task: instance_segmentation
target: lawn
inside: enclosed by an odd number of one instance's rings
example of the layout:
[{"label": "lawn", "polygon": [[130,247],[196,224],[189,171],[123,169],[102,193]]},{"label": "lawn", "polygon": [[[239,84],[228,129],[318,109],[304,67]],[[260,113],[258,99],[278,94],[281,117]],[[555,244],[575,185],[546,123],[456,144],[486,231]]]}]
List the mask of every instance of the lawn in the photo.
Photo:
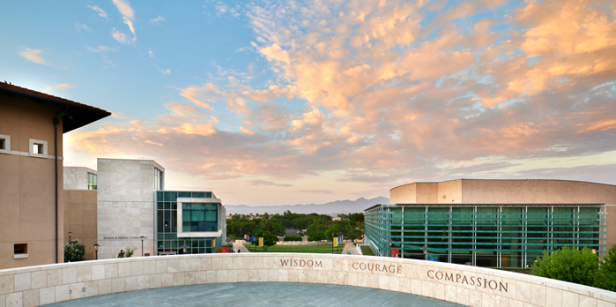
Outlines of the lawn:
[{"label": "lawn", "polygon": [[361,247],[362,254],[368,256],[373,256],[375,255],[371,248],[368,246],[363,245],[359,246]]},{"label": "lawn", "polygon": [[[332,245],[325,243],[321,245],[277,245],[268,247],[266,252],[273,253],[332,253]],[[243,244],[250,252],[264,252],[262,247],[255,247],[250,244]],[[340,244],[334,248],[334,253],[340,254],[344,248],[344,244]]]}]

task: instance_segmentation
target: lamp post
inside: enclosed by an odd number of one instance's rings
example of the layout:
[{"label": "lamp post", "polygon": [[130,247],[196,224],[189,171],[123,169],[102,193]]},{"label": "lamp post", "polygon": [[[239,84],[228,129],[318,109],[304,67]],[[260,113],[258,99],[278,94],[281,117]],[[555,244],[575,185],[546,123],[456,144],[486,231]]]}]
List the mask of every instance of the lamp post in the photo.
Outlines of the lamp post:
[{"label": "lamp post", "polygon": [[67,233],[69,234],[69,244],[72,240],[72,232]]},{"label": "lamp post", "polygon": [[141,236],[142,246],[142,258],[144,255],[143,247],[144,245],[144,236]]},{"label": "lamp post", "polygon": [[101,246],[97,243],[94,244],[94,245],[96,257],[96,260],[98,260],[98,247]]}]

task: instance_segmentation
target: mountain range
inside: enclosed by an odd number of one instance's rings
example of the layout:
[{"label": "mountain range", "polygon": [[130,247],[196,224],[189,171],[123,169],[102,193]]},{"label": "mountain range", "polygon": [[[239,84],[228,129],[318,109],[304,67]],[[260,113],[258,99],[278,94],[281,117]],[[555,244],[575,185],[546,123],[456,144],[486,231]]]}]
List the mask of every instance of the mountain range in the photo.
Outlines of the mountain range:
[{"label": "mountain range", "polygon": [[356,200],[339,200],[322,204],[312,204],[304,205],[300,204],[294,205],[266,206],[231,205],[225,205],[227,215],[228,214],[254,214],[258,213],[262,214],[266,212],[269,214],[273,214],[277,213],[281,214],[288,210],[294,213],[314,213],[334,215],[342,213],[346,214],[360,212],[376,204],[389,204],[389,198],[379,196],[379,197],[368,199],[361,197]]}]

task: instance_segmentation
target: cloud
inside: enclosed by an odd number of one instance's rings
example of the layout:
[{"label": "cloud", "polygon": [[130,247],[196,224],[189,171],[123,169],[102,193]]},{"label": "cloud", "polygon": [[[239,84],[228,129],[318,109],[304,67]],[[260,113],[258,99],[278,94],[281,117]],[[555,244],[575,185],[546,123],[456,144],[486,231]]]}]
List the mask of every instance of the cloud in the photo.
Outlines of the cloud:
[{"label": "cloud", "polygon": [[25,48],[25,49],[19,52],[18,55],[19,55],[26,59],[39,64],[48,65],[48,64],[45,59],[43,59],[40,55],[43,51],[39,49],[35,49]]},{"label": "cloud", "polygon": [[93,47],[85,46],[87,50],[94,52],[100,53],[104,53],[112,51],[116,51],[117,50],[116,48],[112,48],[104,46],[101,45],[94,48]]},{"label": "cloud", "polygon": [[242,127],[238,128],[244,133],[250,135],[254,135],[255,133],[251,131],[249,131],[249,130]]},{"label": "cloud", "polygon": [[217,2],[215,6],[218,15],[222,15],[227,13],[232,16],[237,17],[241,15],[238,13],[239,7],[239,5],[235,6],[236,7],[231,7],[221,2]]},{"label": "cloud", "polygon": [[83,30],[90,32],[92,32],[94,31],[85,24],[75,23],[75,27],[77,32],[80,33],[82,29]]},{"label": "cloud", "polygon": [[332,192],[328,190],[301,190],[298,192],[302,193],[317,194],[332,194]]},{"label": "cloud", "polygon": [[95,5],[89,5],[86,7],[90,8],[98,13],[99,16],[102,17],[107,18],[107,15],[105,11],[99,7]]},{"label": "cloud", "polygon": [[155,57],[154,56],[154,54],[152,50],[149,50],[148,53],[151,58]]},{"label": "cloud", "polygon": [[[135,32],[134,25],[135,20],[134,15],[135,15],[134,11],[127,0],[112,0],[114,4],[123,17],[123,20],[133,34],[132,42],[135,42],[137,37]],[[117,40],[122,43],[128,43],[126,35],[117,31],[114,29],[112,33],[113,38]]]},{"label": "cloud", "polygon": [[249,180],[245,181],[250,185],[255,186],[262,186],[260,185],[269,186],[290,187],[293,185],[289,184],[280,184],[269,181],[263,180]]},{"label": "cloud", "polygon": [[130,43],[126,34],[121,32],[120,32],[114,28],[112,30],[112,37],[118,41],[118,42],[126,44],[126,43]]},{"label": "cloud", "polygon": [[[123,122],[108,124],[100,130],[80,133],[73,138],[70,147],[95,154],[134,155],[148,151],[171,169],[209,180],[223,180],[239,178],[243,181],[268,179],[270,183],[316,176],[328,183],[344,185],[354,182],[362,188],[384,188],[413,180],[439,180],[461,177],[511,177],[535,174],[589,178],[601,168],[591,157],[616,151],[616,143],[607,141],[616,138],[616,58],[616,12],[605,7],[578,0],[527,1],[515,4],[506,18],[489,11],[502,5],[499,1],[432,2],[427,9],[415,2],[392,0],[295,3],[277,2],[266,5],[248,4],[246,11],[256,42],[244,52],[253,52],[270,71],[254,83],[254,67],[242,71],[220,67],[206,82],[178,87],[179,102],[168,102],[166,113],[138,123]],[[584,161],[587,166],[572,171],[566,166],[535,166],[555,160]],[[616,183],[616,176],[603,174],[601,178]],[[165,146],[153,146],[142,141],[148,140]],[[240,127],[229,132],[227,127]]]},{"label": "cloud", "polygon": [[161,73],[166,74],[171,74],[171,70],[169,69],[165,69],[165,70],[158,68],[157,68]]},{"label": "cloud", "polygon": [[60,83],[62,84],[58,84],[51,86],[49,86],[45,87],[44,91],[50,91],[54,89],[66,90],[71,88],[75,88],[77,86],[73,84],[64,83]]},{"label": "cloud", "polygon": [[157,16],[159,17],[150,20],[150,23],[155,24],[156,24],[162,21],[166,21],[164,20],[166,19],[161,16]]}]

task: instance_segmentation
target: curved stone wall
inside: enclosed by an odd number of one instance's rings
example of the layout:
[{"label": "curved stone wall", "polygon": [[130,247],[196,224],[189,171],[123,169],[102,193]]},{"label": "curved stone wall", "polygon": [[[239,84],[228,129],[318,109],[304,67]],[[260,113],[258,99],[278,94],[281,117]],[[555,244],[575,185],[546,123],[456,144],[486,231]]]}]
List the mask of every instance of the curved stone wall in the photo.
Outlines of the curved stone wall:
[{"label": "curved stone wall", "polygon": [[17,306],[35,306],[99,295],[153,288],[224,282],[291,282],[336,284],[383,289],[410,293],[471,306],[571,306],[616,307],[616,293],[599,289],[533,276],[483,268],[434,262],[365,256],[319,254],[275,254],[241,253],[170,256],[100,260],[0,270],[0,307]]}]

